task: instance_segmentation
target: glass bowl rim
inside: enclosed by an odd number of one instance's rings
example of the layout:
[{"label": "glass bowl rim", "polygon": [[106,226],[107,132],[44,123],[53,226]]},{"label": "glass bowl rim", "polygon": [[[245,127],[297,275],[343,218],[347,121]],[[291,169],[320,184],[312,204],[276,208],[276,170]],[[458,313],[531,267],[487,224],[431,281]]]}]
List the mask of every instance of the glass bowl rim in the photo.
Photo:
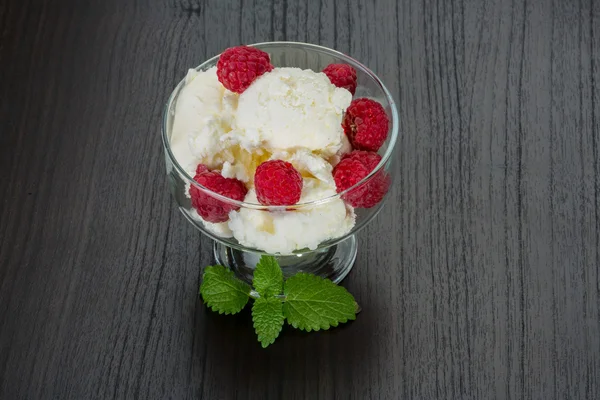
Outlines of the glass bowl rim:
[{"label": "glass bowl rim", "polygon": [[[339,58],[360,69],[374,80],[381,88],[390,106],[392,117],[392,131],[389,144],[378,165],[365,177],[354,185],[339,193],[320,199],[287,206],[269,206],[232,199],[215,192],[195,181],[181,166],[173,154],[167,133],[168,114],[175,97],[182,89],[185,83],[185,77],[178,83],[170,95],[163,111],[162,137],[163,145],[170,161],[181,176],[190,184],[214,198],[241,208],[274,211],[284,211],[294,209],[301,209],[305,207],[312,207],[330,202],[339,199],[344,195],[367,182],[384,167],[394,152],[399,132],[399,119],[395,101],[384,83],[367,67],[352,57],[333,49],[318,45],[303,42],[285,41],[272,41],[249,44],[248,46],[259,48],[266,51],[266,48],[273,46],[285,46],[306,48],[330,54]],[[219,60],[221,52],[193,68],[197,71],[203,71],[205,66]]]}]

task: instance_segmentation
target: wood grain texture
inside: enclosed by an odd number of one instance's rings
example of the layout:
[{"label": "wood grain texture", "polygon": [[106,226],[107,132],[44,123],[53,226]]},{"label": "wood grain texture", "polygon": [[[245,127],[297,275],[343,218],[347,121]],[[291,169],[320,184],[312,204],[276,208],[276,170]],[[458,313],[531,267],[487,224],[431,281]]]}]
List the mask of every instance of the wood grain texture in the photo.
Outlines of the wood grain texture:
[{"label": "wood grain texture", "polygon": [[[4,0],[0,6],[0,399],[184,398],[217,399],[600,399],[600,4],[592,0],[423,0],[330,1],[248,0],[90,1]],[[380,217],[359,235],[360,252],[354,269],[344,283],[364,308],[357,321],[329,332],[305,334],[288,328],[272,347],[262,350],[254,338],[249,313],[230,318],[209,313],[196,295],[202,266],[211,263],[211,244],[180,217],[168,192],[159,133],[163,103],[184,72],[227,46],[271,40],[307,41],[335,48],[369,65],[386,83],[399,103],[401,134],[393,195]]]}]

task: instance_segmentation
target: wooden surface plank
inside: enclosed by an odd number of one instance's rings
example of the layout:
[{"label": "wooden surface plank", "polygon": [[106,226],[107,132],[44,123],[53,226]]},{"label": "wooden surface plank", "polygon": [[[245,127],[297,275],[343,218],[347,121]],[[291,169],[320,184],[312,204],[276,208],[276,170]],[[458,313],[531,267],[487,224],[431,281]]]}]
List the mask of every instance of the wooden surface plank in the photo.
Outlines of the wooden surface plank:
[{"label": "wooden surface plank", "polygon": [[[88,398],[147,398],[262,399],[267,398],[600,399],[600,5],[591,0],[318,1],[263,0],[77,1],[7,0],[0,4],[0,399]],[[168,192],[159,132],[163,106],[170,91],[190,67],[232,45],[272,40],[305,41],[339,49],[368,65],[384,80],[398,102],[402,133],[395,166],[396,180],[389,203],[375,221],[359,234],[359,253],[355,267],[344,283],[364,308],[355,322],[328,332],[305,334],[287,328],[274,345],[263,351],[255,340],[248,312],[235,318],[211,314],[196,295],[202,266],[212,262],[211,242],[188,225],[178,213]]]}]

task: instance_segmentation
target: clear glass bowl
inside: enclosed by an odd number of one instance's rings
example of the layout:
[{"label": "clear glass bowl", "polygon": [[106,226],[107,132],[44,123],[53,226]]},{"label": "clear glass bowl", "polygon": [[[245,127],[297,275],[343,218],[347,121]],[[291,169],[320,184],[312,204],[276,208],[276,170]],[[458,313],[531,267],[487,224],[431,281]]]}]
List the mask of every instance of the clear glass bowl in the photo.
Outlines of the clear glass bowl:
[{"label": "clear glass bowl", "polygon": [[[276,67],[295,67],[320,71],[330,63],[345,63],[355,67],[359,84],[353,99],[364,97],[374,99],[382,104],[390,121],[388,138],[378,152],[382,157],[381,162],[368,176],[354,186],[341,193],[309,203],[300,203],[290,207],[272,207],[232,200],[209,190],[198,184],[176,160],[171,150],[170,142],[178,96],[185,83],[185,79],[179,83],[168,100],[164,114],[162,134],[169,185],[180,211],[188,221],[203,233],[214,240],[214,253],[217,263],[230,268],[241,278],[251,282],[253,270],[260,256],[266,253],[260,249],[244,246],[234,238],[216,229],[211,224],[205,224],[192,205],[188,193],[191,185],[221,204],[231,208],[259,213],[278,213],[305,212],[330,205],[358,192],[365,193],[383,176],[391,185],[393,181],[393,164],[399,124],[397,110],[392,96],[377,76],[365,66],[352,58],[334,50],[311,44],[292,42],[269,42],[250,45],[269,53],[272,64]],[[357,248],[355,234],[375,217],[381,209],[387,196],[372,208],[355,208],[356,220],[354,227],[345,235],[320,243],[317,248],[297,250],[289,254],[271,254],[277,257],[285,276],[289,276],[301,271],[315,274],[338,282],[346,276],[352,267],[356,258]],[[218,55],[197,66],[196,70],[203,71],[217,65]]]}]

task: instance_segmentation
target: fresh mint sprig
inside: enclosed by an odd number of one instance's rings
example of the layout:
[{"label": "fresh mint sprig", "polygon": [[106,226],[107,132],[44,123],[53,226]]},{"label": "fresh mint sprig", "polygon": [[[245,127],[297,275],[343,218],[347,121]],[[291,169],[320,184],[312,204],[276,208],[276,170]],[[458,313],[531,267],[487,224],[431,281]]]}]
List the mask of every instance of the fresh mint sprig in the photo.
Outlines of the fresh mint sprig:
[{"label": "fresh mint sprig", "polygon": [[281,332],[284,322],[283,304],[280,299],[273,297],[262,297],[255,300],[252,309],[252,313],[253,325],[259,341],[264,349],[265,348],[274,342]]},{"label": "fresh mint sprig", "polygon": [[254,271],[253,290],[249,285],[235,277],[232,271],[220,265],[207,267],[204,272],[200,293],[206,305],[214,311],[224,314],[236,314],[244,308],[249,298],[253,298],[252,315],[254,329],[263,348],[273,343],[280,333],[285,320],[293,327],[307,331],[325,330],[354,319],[359,308],[352,295],[344,288],[335,284],[331,281],[311,274],[299,273],[284,281],[282,271],[274,256],[262,256]]},{"label": "fresh mint sprig", "polygon": [[283,311],[289,324],[296,328],[308,331],[327,330],[331,326],[335,327],[339,324],[355,319],[357,308],[357,304],[351,294],[344,288],[335,284],[331,281],[317,276],[304,273],[299,273],[286,280],[284,289],[285,301],[283,305]]},{"label": "fresh mint sprig", "polygon": [[200,291],[207,306],[220,314],[235,314],[241,311],[247,303],[250,294],[251,288],[248,284],[236,278],[232,271],[221,266],[210,266],[205,269],[201,286]]},{"label": "fresh mint sprig", "polygon": [[268,297],[281,294],[284,282],[282,271],[275,257],[267,256],[262,256],[255,269],[253,276],[253,285],[256,291],[263,297]]}]

